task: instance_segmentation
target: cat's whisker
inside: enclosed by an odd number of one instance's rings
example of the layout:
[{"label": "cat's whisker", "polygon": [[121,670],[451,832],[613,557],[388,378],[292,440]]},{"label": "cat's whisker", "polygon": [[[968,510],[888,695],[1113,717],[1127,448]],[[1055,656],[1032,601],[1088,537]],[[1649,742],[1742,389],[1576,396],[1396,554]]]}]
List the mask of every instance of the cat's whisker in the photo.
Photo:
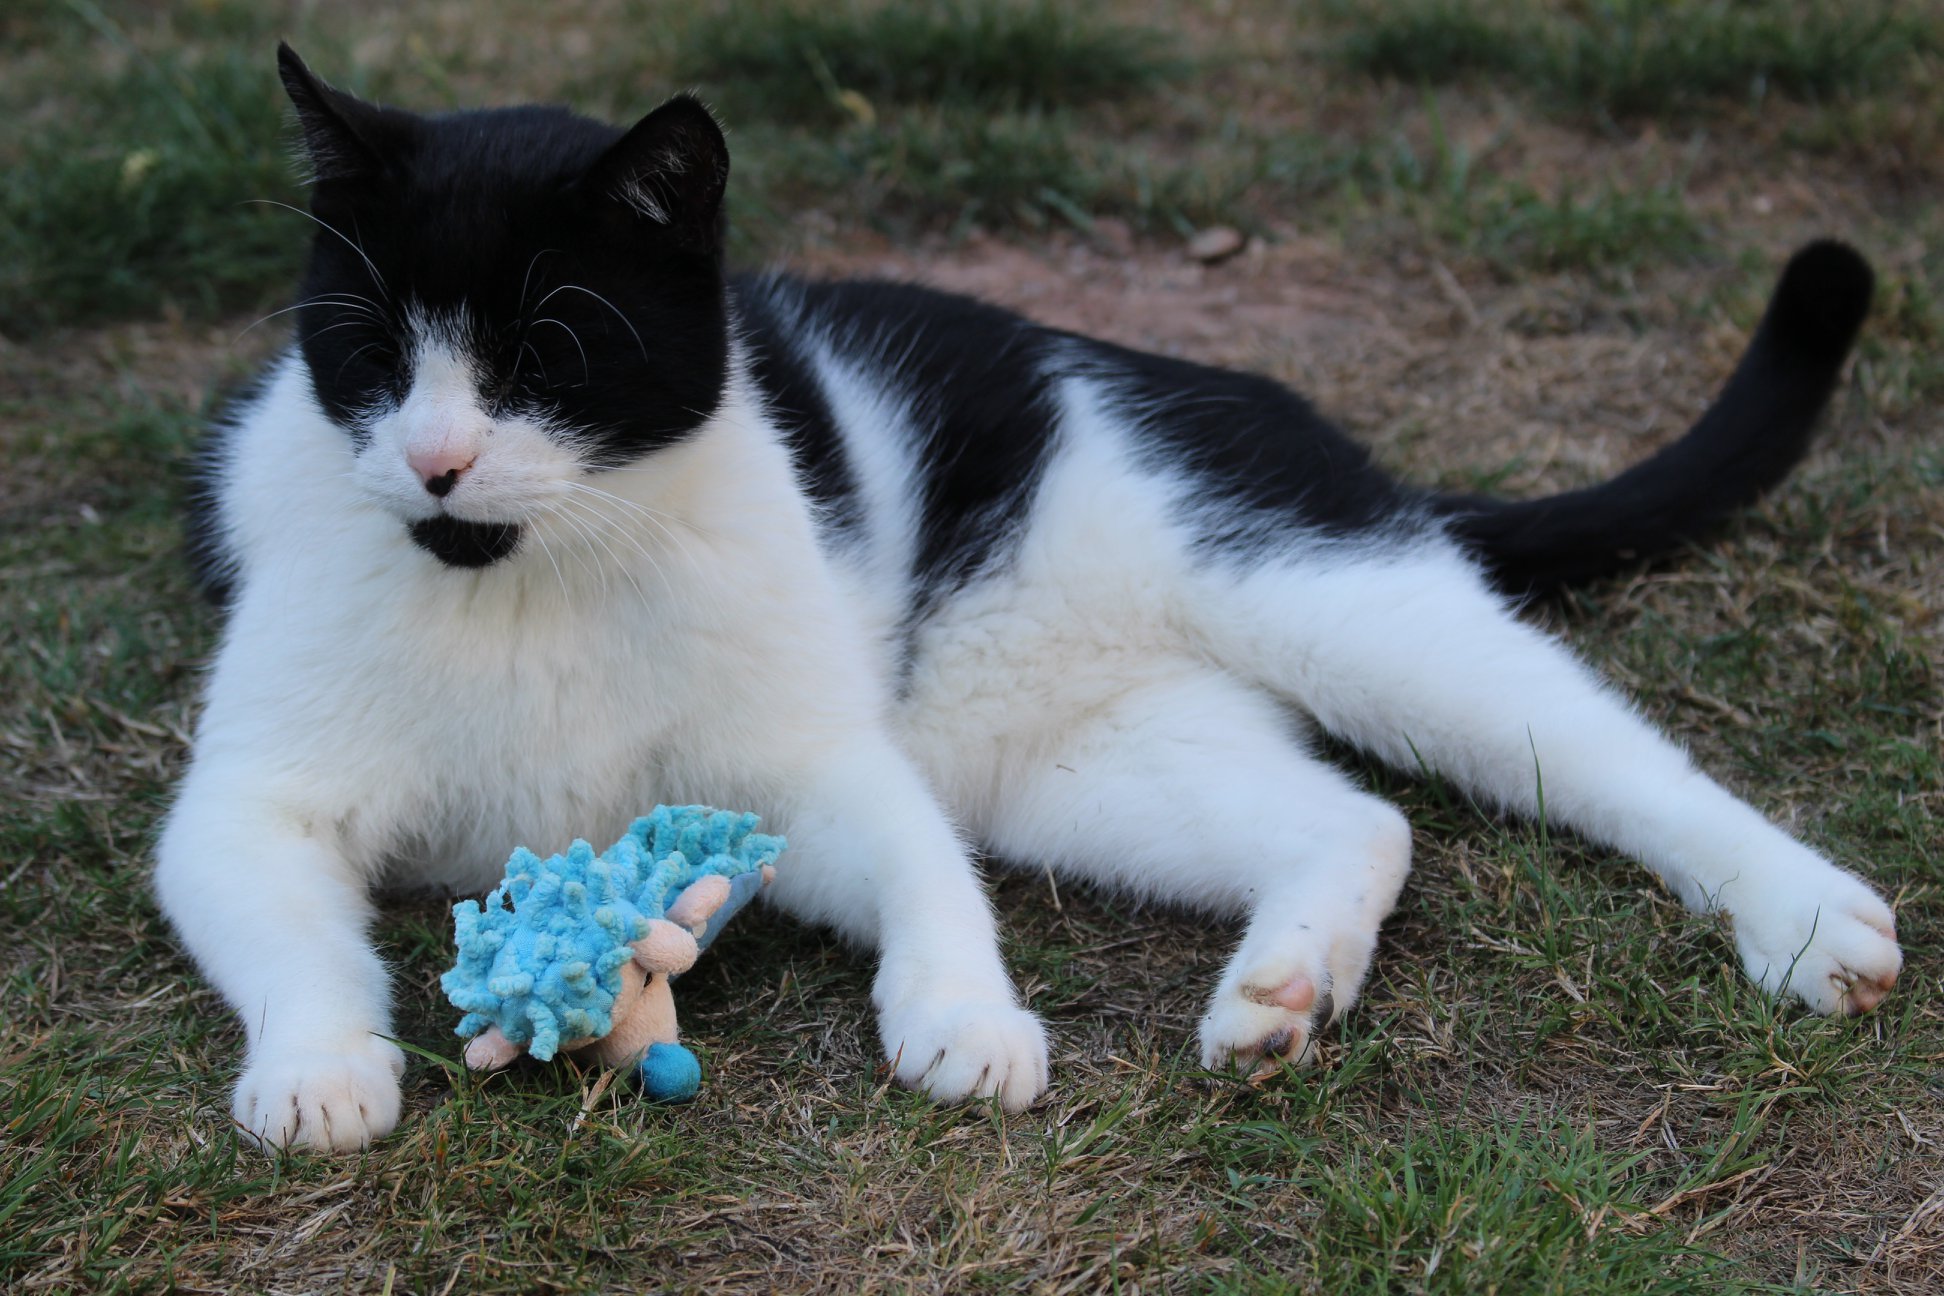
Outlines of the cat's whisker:
[{"label": "cat's whisker", "polygon": [[651,566],[671,598],[679,598],[681,591],[652,553],[642,545],[639,539],[625,530],[615,532]]},{"label": "cat's whisker", "polygon": [[543,528],[531,526],[530,531],[553,570],[562,595],[564,605],[571,603],[571,595],[560,567],[552,552]]},{"label": "cat's whisker", "polygon": [[562,505],[554,504],[550,510],[561,523],[572,531],[578,543],[573,547],[577,560],[590,575],[600,582],[604,592],[606,587],[606,576],[601,567],[591,559],[591,534],[586,523]]},{"label": "cat's whisker", "polygon": [[269,313],[262,316],[238,332],[229,342],[233,346],[245,336],[268,321],[312,305],[333,305],[342,310],[358,310],[382,322],[382,316],[376,309],[359,304],[368,300],[353,294],[322,294]]},{"label": "cat's whisker", "polygon": [[[544,363],[537,349],[532,346],[530,342],[523,339],[520,344],[521,350],[518,354],[522,355],[529,351],[533,354],[536,365],[540,370],[541,379],[544,384],[551,386],[551,380],[545,368]],[[517,377],[517,367],[515,373]]]},{"label": "cat's whisker", "polygon": [[359,356],[368,351],[382,346],[383,342],[375,341],[364,344],[355,350],[342,361],[333,379],[334,383],[342,378],[344,369]]},{"label": "cat's whisker", "polygon": [[[652,605],[629,566],[607,542],[600,532],[599,528],[590,526],[587,534],[611,558],[613,567],[621,573],[633,587],[645,608]],[[666,585],[668,584],[666,576],[652,558],[642,551],[644,557],[654,566]],[[574,502],[571,498],[564,502],[572,506]],[[668,585],[671,591],[675,587]]]},{"label": "cat's whisker", "polygon": [[337,237],[358,254],[376,284],[388,297],[390,293],[389,287],[373,262],[362,246],[334,226],[309,211],[281,201],[269,199],[250,199],[248,203],[278,207],[305,217]]},{"label": "cat's whisker", "polygon": [[[719,533],[701,525],[691,518],[667,513],[636,501],[630,501],[607,492],[599,492],[619,502],[643,509],[655,517],[680,527],[710,541],[720,542],[723,538]],[[654,464],[601,468],[602,475],[654,471],[663,471]]]},{"label": "cat's whisker", "polygon": [[635,340],[644,362],[649,359],[645,346],[636,328],[623,312],[606,298],[590,289],[578,284],[566,284],[555,289],[540,300],[534,307],[536,311],[542,308],[555,296],[562,292],[571,290],[580,292],[592,297],[610,310],[627,328]]},{"label": "cat's whisker", "polygon": [[[614,520],[601,513],[597,508],[583,501],[567,498],[562,503],[575,507],[578,511],[606,525],[634,549],[654,570],[671,597],[680,598],[681,591],[658,560],[641,542],[640,538],[624,527],[614,526]],[[721,597],[710,588],[708,598],[713,609],[719,612],[721,608]]]},{"label": "cat's whisker", "polygon": [[640,542],[639,538],[623,526],[617,526],[614,519],[604,514],[594,506],[570,496],[562,498],[561,502],[564,506],[574,509],[578,515],[589,520],[589,524],[604,532],[619,535],[631,545],[641,557],[656,568],[657,574],[673,594],[676,587],[670,581],[657,559]]},{"label": "cat's whisker", "polygon": [[515,311],[516,318],[524,318],[527,295],[530,287],[531,275],[539,260],[546,255],[560,252],[559,248],[543,248],[535,253],[531,259],[523,277],[521,291]]},{"label": "cat's whisker", "polygon": [[[593,561],[587,546],[583,544],[569,548],[586,571],[599,582],[603,599],[607,597],[608,579],[604,568]],[[550,506],[549,511],[584,541],[589,541],[592,537],[585,525],[564,509]]]},{"label": "cat's whisker", "polygon": [[654,519],[658,514],[652,507],[639,502],[630,500],[582,482],[566,481],[561,484],[577,492],[587,494],[614,504],[649,519]]},{"label": "cat's whisker", "polygon": [[690,567],[691,573],[697,577],[701,588],[713,590],[713,586],[707,579],[707,570],[678,534],[654,517],[649,516],[647,520],[654,524],[667,539],[669,543]]},{"label": "cat's whisker", "polygon": [[340,321],[315,331],[310,336],[318,336],[341,328],[357,326],[372,327],[372,321],[364,319],[355,319]]},{"label": "cat's whisker", "polygon": [[[576,347],[582,361],[584,371],[583,386],[591,382],[591,373],[586,352],[574,330],[561,320],[551,317],[545,317],[532,322],[535,326],[547,323],[552,323],[566,331]],[[522,343],[530,348],[530,344]]]},{"label": "cat's whisker", "polygon": [[642,520],[657,528],[689,564],[692,570],[699,576],[704,574],[704,567],[688,547],[684,539],[664,521],[659,513],[650,507],[582,483],[563,482],[570,489],[606,501],[627,509]]},{"label": "cat's whisker", "polygon": [[689,543],[689,537],[682,534],[675,524],[685,527],[696,536],[709,541],[717,541],[721,538],[714,533],[690,524],[687,520],[644,507],[642,516],[660,530],[672,546],[681,552],[698,574],[703,570],[700,560],[694,556]]}]

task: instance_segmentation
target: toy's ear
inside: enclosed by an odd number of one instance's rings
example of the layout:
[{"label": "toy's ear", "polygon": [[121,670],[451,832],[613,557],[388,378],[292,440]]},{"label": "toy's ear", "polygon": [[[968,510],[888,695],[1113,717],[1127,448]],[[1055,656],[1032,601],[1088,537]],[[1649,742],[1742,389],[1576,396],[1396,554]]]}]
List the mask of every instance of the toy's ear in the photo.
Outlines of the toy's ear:
[{"label": "toy's ear", "polygon": [[650,920],[648,934],[632,944],[634,962],[650,973],[678,974],[691,968],[699,956],[699,950],[694,936],[683,928],[665,920]]},{"label": "toy's ear", "polygon": [[711,917],[730,899],[731,887],[728,879],[718,874],[711,874],[697,880],[684,890],[666,913],[667,920],[687,928],[699,935]]}]

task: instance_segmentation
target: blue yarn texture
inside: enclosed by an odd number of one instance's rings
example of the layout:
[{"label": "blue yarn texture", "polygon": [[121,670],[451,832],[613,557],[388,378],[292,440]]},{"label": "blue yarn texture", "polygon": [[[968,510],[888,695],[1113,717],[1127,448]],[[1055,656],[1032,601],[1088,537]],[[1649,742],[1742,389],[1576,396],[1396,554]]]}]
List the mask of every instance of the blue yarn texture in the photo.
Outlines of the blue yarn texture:
[{"label": "blue yarn texture", "polygon": [[714,875],[730,879],[730,899],[712,916],[697,943],[704,949],[762,886],[762,871],[786,846],[785,838],[757,833],[758,816],[697,806],[659,807],[636,821],[619,841],[598,855],[583,839],[574,841],[567,852],[543,859],[522,846],[511,854],[503,882],[480,903],[469,899],[453,906],[458,961],[440,980],[448,999],[465,1014],[455,1033],[468,1039],[494,1026],[536,1058],[551,1060],[564,1040],[604,1036],[613,1028],[612,1009],[632,947],[696,880]]}]

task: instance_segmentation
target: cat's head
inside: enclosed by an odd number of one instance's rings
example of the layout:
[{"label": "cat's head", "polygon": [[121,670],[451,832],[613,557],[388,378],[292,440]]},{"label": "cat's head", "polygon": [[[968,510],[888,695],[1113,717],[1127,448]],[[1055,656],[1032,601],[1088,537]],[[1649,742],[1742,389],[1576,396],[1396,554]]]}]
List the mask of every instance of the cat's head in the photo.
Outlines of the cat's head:
[{"label": "cat's head", "polygon": [[527,526],[570,509],[575,483],[685,439],[717,411],[728,372],[729,340],[721,265],[722,201],[729,157],[710,112],[693,98],[678,95],[625,131],[549,106],[424,115],[375,106],[325,84],[286,46],[279,46],[279,64],[312,163],[314,239],[297,311],[297,339],[322,410],[343,429],[356,453],[355,479],[426,549],[452,566],[485,566],[514,552]]}]

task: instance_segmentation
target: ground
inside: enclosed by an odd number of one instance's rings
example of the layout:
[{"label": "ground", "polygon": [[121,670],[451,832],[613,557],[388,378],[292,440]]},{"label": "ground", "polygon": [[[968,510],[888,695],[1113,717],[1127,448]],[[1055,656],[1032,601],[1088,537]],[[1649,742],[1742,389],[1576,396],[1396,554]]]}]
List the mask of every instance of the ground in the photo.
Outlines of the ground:
[{"label": "ground", "polygon": [[[1944,849],[1943,605],[1944,17],[1933,3],[1336,4],[972,1],[932,7],[620,1],[306,6],[31,2],[0,17],[0,913],[0,1285],[22,1290],[503,1291],[630,1289],[1422,1292],[1936,1291],[1944,1281]],[[1012,966],[1053,1033],[1055,1088],[1026,1115],[935,1107],[886,1085],[867,1022],[867,966],[823,935],[758,912],[680,986],[684,1021],[710,1077],[694,1106],[656,1109],[566,1064],[468,1080],[435,979],[451,957],[444,904],[404,900],[383,921],[412,1058],[402,1130],[364,1157],[263,1159],[224,1128],[239,1032],[175,947],[147,891],[150,834],[184,752],[217,619],[194,598],[178,548],[179,466],[212,396],[276,346],[302,222],[253,198],[298,201],[269,55],[287,34],[326,77],[420,108],[548,97],[617,117],[696,86],[730,122],[739,260],[921,278],[1130,344],[1268,372],[1297,386],[1416,479],[1524,495],[1600,477],[1677,434],[1727,375],[1785,253],[1821,233],[1851,238],[1880,269],[1878,308],[1815,451],[1784,490],[1695,552],[1537,609],[1723,780],[1893,896],[1908,962],[1896,995],[1871,1018],[1832,1022],[1766,1003],[1737,976],[1730,942],[1624,862],[1337,752],[1410,814],[1418,859],[1361,1004],[1328,1039],[1320,1066],[1252,1084],[1195,1065],[1192,1028],[1232,932],[1056,888],[1027,861],[994,877]],[[1213,265],[1188,255],[1189,236],[1225,225],[1246,244]]]}]

